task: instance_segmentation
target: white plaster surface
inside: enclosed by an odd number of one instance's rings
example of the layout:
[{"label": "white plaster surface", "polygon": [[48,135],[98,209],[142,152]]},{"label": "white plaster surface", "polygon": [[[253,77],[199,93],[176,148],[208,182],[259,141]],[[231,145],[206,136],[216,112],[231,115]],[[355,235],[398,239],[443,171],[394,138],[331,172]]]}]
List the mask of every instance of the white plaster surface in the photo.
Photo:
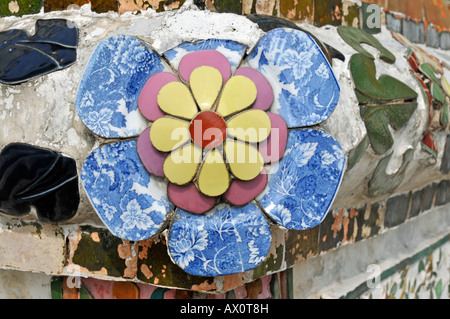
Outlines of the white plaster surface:
[{"label": "white plaster surface", "polygon": [[45,274],[12,270],[4,270],[0,270],[0,292],[0,299],[51,299],[51,277]]}]

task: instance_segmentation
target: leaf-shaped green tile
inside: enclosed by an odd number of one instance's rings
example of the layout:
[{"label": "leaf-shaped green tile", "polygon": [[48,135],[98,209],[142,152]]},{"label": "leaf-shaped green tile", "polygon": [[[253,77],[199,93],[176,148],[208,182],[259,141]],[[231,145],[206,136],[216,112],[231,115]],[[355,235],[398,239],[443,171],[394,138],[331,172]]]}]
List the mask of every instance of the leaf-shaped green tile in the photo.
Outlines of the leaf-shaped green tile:
[{"label": "leaf-shaped green tile", "polygon": [[438,83],[440,82],[436,82],[432,81],[431,83],[430,90],[432,96],[435,100],[439,102],[438,105],[439,103],[438,107],[442,106],[445,102],[445,94],[444,92]]},{"label": "leaf-shaped green tile", "polygon": [[443,292],[442,287],[442,279],[440,279],[436,285],[435,288],[436,298],[439,299],[441,298],[442,290]]},{"label": "leaf-shaped green tile", "polygon": [[418,96],[416,92],[404,83],[388,75],[382,75],[378,80],[376,77],[376,68],[373,60],[362,54],[354,54],[350,60],[350,69],[354,82],[356,90],[370,98],[378,100],[393,101],[414,99]]},{"label": "leaf-shaped green tile", "polygon": [[366,135],[357,146],[353,149],[349,151],[348,158],[347,167],[347,171],[350,171],[359,161],[362,157],[364,153],[369,145],[369,140],[367,135]]},{"label": "leaf-shaped green tile", "polygon": [[423,63],[419,65],[419,71],[432,81],[437,82],[439,82],[438,78],[436,77],[435,73],[437,73],[436,69],[430,64],[428,63]]},{"label": "leaf-shaped green tile", "polygon": [[393,54],[382,45],[375,37],[368,33],[360,29],[350,26],[339,26],[337,29],[339,34],[343,39],[347,43],[351,46],[357,51],[372,60],[374,60],[374,56],[361,46],[362,43],[372,46],[380,51],[380,59],[386,62],[391,64],[395,62],[396,58]]},{"label": "leaf-shaped green tile", "polygon": [[383,154],[389,150],[393,144],[393,138],[389,129],[389,125],[396,130],[404,126],[414,112],[417,107],[416,101],[418,94],[408,86],[400,81],[388,75],[382,75],[378,80],[376,77],[376,69],[374,61],[362,54],[354,54],[350,60],[350,68],[355,86],[355,92],[361,107],[361,116],[365,123],[367,129],[370,142],[375,152],[379,154]]},{"label": "leaf-shaped green tile", "polygon": [[406,103],[390,104],[361,107],[361,116],[365,123],[371,145],[374,150],[377,154],[383,154],[389,150],[392,146],[394,141],[391,133],[389,129],[389,125],[395,130],[397,130],[404,126],[416,109],[417,107],[417,102],[410,102]]},{"label": "leaf-shaped green tile", "polygon": [[403,154],[403,161],[401,166],[396,173],[392,175],[387,175],[386,170],[387,166],[393,154],[392,153],[381,160],[376,168],[374,172],[371,180],[369,183],[369,194],[372,196],[378,196],[393,192],[400,184],[403,181],[406,168],[411,160],[412,160],[414,151],[410,149]]}]

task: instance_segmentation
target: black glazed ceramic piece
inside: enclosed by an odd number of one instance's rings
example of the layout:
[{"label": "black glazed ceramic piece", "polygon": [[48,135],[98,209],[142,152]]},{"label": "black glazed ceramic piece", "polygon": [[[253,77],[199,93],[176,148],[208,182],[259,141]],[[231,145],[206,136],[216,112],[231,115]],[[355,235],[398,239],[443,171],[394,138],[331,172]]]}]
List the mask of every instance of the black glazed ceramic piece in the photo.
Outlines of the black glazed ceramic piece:
[{"label": "black glazed ceramic piece", "polygon": [[30,206],[35,207],[39,220],[45,222],[59,222],[69,219],[74,216],[78,208],[79,201],[78,175],[75,160],[64,156],[57,152],[25,144],[15,143],[6,146],[0,154],[0,211],[13,216],[24,216],[30,212]]},{"label": "black glazed ceramic piece", "polygon": [[78,30],[70,21],[63,19],[52,19],[44,20],[38,19],[35,25],[35,35],[29,36],[25,31],[16,29],[0,32],[0,83],[9,84],[18,84],[39,76],[68,67],[73,64],[76,60],[77,55],[76,51],[78,40]]},{"label": "black glazed ceramic piece", "polygon": [[331,65],[331,59],[336,58],[342,61],[345,61],[345,56],[339,51],[325,43],[322,42],[309,32],[301,28],[294,23],[290,21],[286,20],[282,18],[265,15],[257,14],[249,14],[245,16],[254,23],[258,24],[259,28],[266,32],[276,28],[290,28],[300,30],[306,33],[311,36],[320,48]]}]

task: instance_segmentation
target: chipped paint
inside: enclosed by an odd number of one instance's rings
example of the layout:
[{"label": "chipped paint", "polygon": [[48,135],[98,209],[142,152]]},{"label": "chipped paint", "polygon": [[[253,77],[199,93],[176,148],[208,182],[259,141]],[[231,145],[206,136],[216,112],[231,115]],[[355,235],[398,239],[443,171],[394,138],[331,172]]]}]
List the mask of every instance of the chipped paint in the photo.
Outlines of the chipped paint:
[{"label": "chipped paint", "polygon": [[100,239],[98,235],[98,232],[92,232],[90,236],[93,241],[98,243],[99,241],[100,243]]},{"label": "chipped paint", "polygon": [[138,260],[136,252],[136,246],[135,244],[125,240],[123,244],[119,244],[118,249],[118,253],[120,258],[124,259],[125,261],[126,268],[124,270],[123,277],[126,278],[133,278],[136,276],[137,272],[137,268]]},{"label": "chipped paint", "polygon": [[191,288],[191,290],[196,291],[215,291],[217,288],[215,283],[213,281],[212,283],[207,280],[205,280],[205,281],[199,284],[194,284]]}]

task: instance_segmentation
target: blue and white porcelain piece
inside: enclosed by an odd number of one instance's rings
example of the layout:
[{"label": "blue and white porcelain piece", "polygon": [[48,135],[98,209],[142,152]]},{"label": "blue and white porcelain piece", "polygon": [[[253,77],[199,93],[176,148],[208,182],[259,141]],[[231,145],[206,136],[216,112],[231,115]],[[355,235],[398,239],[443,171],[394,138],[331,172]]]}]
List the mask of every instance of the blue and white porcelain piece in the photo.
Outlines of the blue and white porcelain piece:
[{"label": "blue and white porcelain piece", "polygon": [[242,272],[253,269],[259,265],[265,258],[271,246],[271,232],[267,221],[256,204],[250,203],[244,206],[238,207],[225,204],[220,204],[204,215],[192,214],[181,209],[177,209],[169,235],[169,252],[173,261],[189,274],[203,276],[216,276]]},{"label": "blue and white porcelain piece", "polygon": [[95,210],[104,223],[115,236],[133,241],[146,239],[158,233],[166,218],[174,208],[167,196],[167,183],[163,180],[148,173],[138,157],[136,146],[136,140],[130,140],[107,144],[92,152],[87,158],[81,170],[81,177],[82,183]]},{"label": "blue and white porcelain piece", "polygon": [[106,138],[115,138],[137,136],[147,127],[147,120],[139,113],[137,101],[140,92],[147,81],[153,74],[164,71],[170,71],[170,67],[165,63],[157,53],[147,47],[144,42],[135,38],[126,36],[115,36],[99,43],[86,68],[79,86],[75,104],[79,116],[89,129],[96,134]]},{"label": "blue and white porcelain piece", "polygon": [[229,60],[231,67],[232,74],[236,70],[244,55],[246,51],[247,47],[240,43],[231,40],[217,39],[208,39],[192,43],[190,42],[185,42],[173,49],[165,52],[164,55],[172,66],[177,70],[180,62],[183,57],[187,54],[193,52],[204,50],[216,50],[221,53]]},{"label": "blue and white porcelain piece", "polygon": [[[273,29],[261,38],[248,58],[241,64],[259,70],[271,84],[274,92],[274,102],[270,110],[284,118],[290,129],[285,153],[279,163],[271,164],[266,189],[253,201],[242,207],[221,203],[202,215],[193,214],[176,207],[169,201],[167,194],[167,182],[148,173],[141,162],[137,153],[135,139],[125,140],[104,145],[90,154],[83,165],[81,173],[82,184],[94,208],[102,220],[115,236],[133,241],[146,239],[159,234],[168,224],[168,251],[173,261],[189,274],[203,276],[215,276],[239,273],[256,268],[264,261],[269,251],[272,239],[268,217],[283,227],[291,229],[305,229],[313,227],[321,222],[330,208],[340,185],[345,169],[345,154],[337,141],[329,134],[321,130],[302,127],[318,124],[330,115],[339,99],[339,87],[328,62],[313,39],[301,31],[290,29]],[[191,52],[214,48],[229,58],[233,73],[245,56],[246,46],[229,40],[214,39],[182,44],[164,54],[172,69],[140,40],[120,35],[101,42],[92,57],[82,78],[76,101],[78,115],[94,133],[107,138],[135,137],[147,127],[147,123],[138,110],[137,101],[140,91],[150,76],[158,72],[171,72],[177,70],[182,57]],[[169,224],[168,216],[174,216]]]},{"label": "blue and white porcelain piece", "polygon": [[298,30],[283,28],[278,28],[270,31],[262,37],[250,54],[244,65],[251,67],[261,72],[270,83],[274,92],[274,101],[271,107],[270,111],[283,117],[289,128],[295,128],[315,125],[327,119],[333,111],[339,99],[340,91],[339,85],[327,60],[317,44],[308,34]]},{"label": "blue and white porcelain piece", "polygon": [[345,169],[345,155],[340,145],[331,135],[324,131],[315,129],[289,130],[286,150],[283,157],[278,164],[271,167],[268,177],[268,184],[265,190],[258,196],[257,200],[266,213],[275,221],[286,228],[299,230],[311,228],[317,225],[323,220],[333,201],[340,185]]}]

